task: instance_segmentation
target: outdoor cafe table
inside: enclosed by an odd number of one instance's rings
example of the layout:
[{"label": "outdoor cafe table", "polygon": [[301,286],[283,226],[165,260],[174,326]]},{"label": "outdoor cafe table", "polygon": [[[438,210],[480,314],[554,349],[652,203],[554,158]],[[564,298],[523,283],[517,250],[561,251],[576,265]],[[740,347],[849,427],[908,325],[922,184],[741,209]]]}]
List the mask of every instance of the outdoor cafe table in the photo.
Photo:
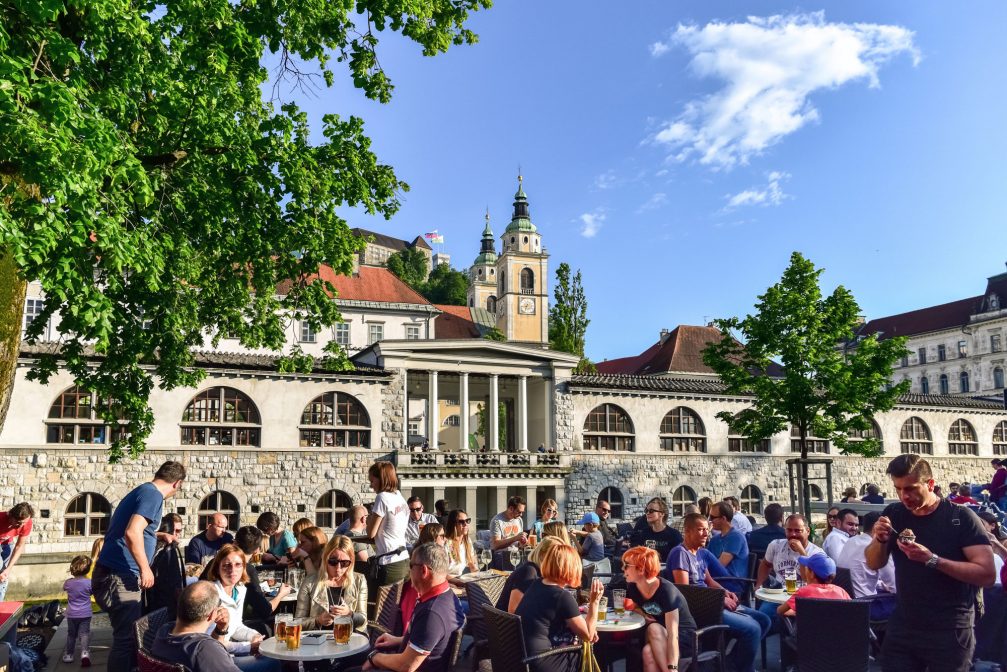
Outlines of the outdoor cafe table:
[{"label": "outdoor cafe table", "polygon": [[755,596],[758,600],[772,603],[777,605],[786,603],[792,595],[785,590],[780,592],[770,591],[764,588],[760,588],[755,592]]},{"label": "outdoor cafe table", "polygon": [[[291,650],[287,649],[286,644],[273,637],[264,640],[260,643],[259,652],[262,656],[285,661],[313,661],[343,658],[355,655],[368,650],[370,646],[368,638],[364,635],[357,632],[353,633],[347,645],[337,646],[332,637],[332,630],[303,632],[301,646],[297,649]],[[326,640],[318,645],[304,644],[304,635],[319,633],[327,635]]]},{"label": "outdoor cafe table", "polygon": [[597,621],[595,627],[598,632],[621,632],[639,629],[645,625],[645,618],[641,615],[635,612],[627,611],[621,616],[615,616],[611,610],[608,613],[608,618],[604,621]]}]

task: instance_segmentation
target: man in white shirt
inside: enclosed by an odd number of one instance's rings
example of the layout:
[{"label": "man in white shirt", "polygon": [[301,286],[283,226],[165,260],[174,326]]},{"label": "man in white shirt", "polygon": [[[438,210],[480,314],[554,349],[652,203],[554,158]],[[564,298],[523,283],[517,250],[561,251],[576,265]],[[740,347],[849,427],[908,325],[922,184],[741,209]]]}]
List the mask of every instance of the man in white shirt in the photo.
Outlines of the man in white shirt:
[{"label": "man in white shirt", "polygon": [[405,535],[407,547],[412,548],[418,539],[421,525],[438,522],[435,516],[428,513],[424,513],[424,505],[418,496],[412,496],[407,501],[409,512],[407,527]]},{"label": "man in white shirt", "polygon": [[722,500],[728,502],[732,505],[734,512],[731,522],[732,528],[738,531],[743,535],[747,536],[753,529],[752,525],[747,516],[740,510],[740,502],[737,497],[729,496]]},{"label": "man in white shirt", "polygon": [[515,545],[522,547],[528,543],[528,536],[523,529],[523,518],[526,507],[524,499],[518,495],[508,499],[506,510],[498,514],[490,521],[491,543],[491,549],[493,553],[493,568],[509,570],[513,569],[507,552],[510,547]]},{"label": "man in white shirt", "polygon": [[[809,528],[802,514],[791,514],[785,521],[786,539],[780,539],[770,542],[764,558],[761,562],[758,569],[756,586],[762,586],[771,572],[782,583],[787,573],[792,572],[797,573],[798,563],[797,558],[825,552],[821,548],[809,541]],[[763,602],[758,609],[772,618],[775,626],[777,615],[777,605],[770,602]]]},{"label": "man in white shirt", "polygon": [[852,536],[858,535],[858,515],[851,509],[843,509],[837,512],[836,524],[825,538],[822,547],[826,554],[837,563],[842,550]]},{"label": "man in white shirt", "polygon": [[863,533],[851,537],[844,545],[839,557],[836,561],[837,567],[849,569],[854,598],[871,598],[871,620],[887,620],[895,606],[895,582],[894,561],[890,556],[887,564],[879,570],[872,570],[867,566],[864,551],[873,539],[872,530],[881,514],[877,512],[871,512],[862,517]]}]

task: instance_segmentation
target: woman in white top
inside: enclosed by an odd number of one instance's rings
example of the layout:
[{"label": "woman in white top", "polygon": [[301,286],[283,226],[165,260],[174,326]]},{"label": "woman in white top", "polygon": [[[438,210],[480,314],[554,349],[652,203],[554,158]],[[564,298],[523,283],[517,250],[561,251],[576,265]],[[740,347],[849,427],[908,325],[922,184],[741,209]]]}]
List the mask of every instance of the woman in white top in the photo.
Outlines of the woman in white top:
[{"label": "woman in white top", "polygon": [[[245,584],[249,579],[245,570],[246,564],[246,557],[239,547],[233,544],[225,544],[217,553],[209,568],[207,576],[208,580],[213,581],[218,593],[222,607],[226,609],[229,616],[228,629],[225,640],[225,647],[234,657],[234,664],[244,672],[279,672],[281,668],[280,661],[255,655],[263,636],[255,630],[243,624],[242,619],[246,589]],[[213,625],[208,631],[217,627]]]},{"label": "woman in white top", "polygon": [[470,533],[472,520],[462,509],[456,509],[449,512],[446,521],[446,527],[445,531],[448,542],[449,555],[452,561],[449,567],[449,575],[456,576],[469,572],[478,572],[477,557],[471,540]]},{"label": "woman in white top", "polygon": [[399,491],[399,481],[393,464],[386,461],[378,461],[371,465],[368,475],[371,488],[377,495],[367,520],[367,535],[375,540],[376,553],[371,562],[376,562],[378,566],[377,578],[369,589],[373,592],[378,587],[391,584],[406,578],[409,573],[409,563],[405,535],[408,524],[408,505]]}]

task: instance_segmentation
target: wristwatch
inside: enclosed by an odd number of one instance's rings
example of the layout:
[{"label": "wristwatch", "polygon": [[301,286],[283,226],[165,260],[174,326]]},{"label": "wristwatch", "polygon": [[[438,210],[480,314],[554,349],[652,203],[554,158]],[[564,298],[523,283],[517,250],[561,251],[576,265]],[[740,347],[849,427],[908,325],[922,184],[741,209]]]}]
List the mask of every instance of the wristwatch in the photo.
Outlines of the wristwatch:
[{"label": "wristwatch", "polygon": [[678,669],[678,665],[669,663],[666,668],[669,670],[677,671]]},{"label": "wristwatch", "polygon": [[381,652],[377,649],[372,649],[367,656],[367,661],[372,661],[375,656]]},{"label": "wristwatch", "polygon": [[936,569],[938,565],[940,558],[937,554],[932,554],[930,558],[926,561],[925,566],[930,569]]}]

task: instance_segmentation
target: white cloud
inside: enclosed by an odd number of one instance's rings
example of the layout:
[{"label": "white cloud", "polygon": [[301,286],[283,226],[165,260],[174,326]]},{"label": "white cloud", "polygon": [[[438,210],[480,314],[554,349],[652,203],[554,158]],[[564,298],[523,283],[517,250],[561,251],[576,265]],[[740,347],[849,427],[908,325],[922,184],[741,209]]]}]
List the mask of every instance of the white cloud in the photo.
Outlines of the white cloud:
[{"label": "white cloud", "polygon": [[601,174],[596,177],[594,183],[595,188],[602,190],[606,190],[611,189],[617,186],[619,182],[615,171],[611,169]]},{"label": "white cloud", "polygon": [[586,238],[592,238],[596,236],[606,219],[606,214],[600,209],[593,212],[581,214],[579,217],[581,224],[581,235]]},{"label": "white cloud", "polygon": [[668,201],[666,193],[660,192],[654,194],[635,211],[638,215],[650,211],[658,209],[666,205]]},{"label": "white cloud", "polygon": [[781,183],[789,179],[790,174],[779,171],[774,171],[767,174],[767,184],[763,187],[753,187],[732,195],[725,196],[728,202],[724,208],[724,212],[745,206],[777,206],[790,197],[783,190]]},{"label": "white cloud", "polygon": [[921,57],[913,42],[914,32],[900,26],[859,23],[826,23],[824,12],[766,17],[750,17],[744,23],[710,23],[701,27],[679,25],[668,41],[651,45],[651,53],[658,57],[676,45],[685,48],[692,56],[690,67],[698,77],[722,80],[723,86],[711,95],[688,102],[681,113],[652,136],[653,141],[669,148],[673,159],[679,162],[694,156],[700,163],[723,169],[742,164],[820,116],[808,97],[821,89],[834,89],[850,82],[865,80],[871,88],[879,87],[878,69],[898,54],[911,54],[915,66]]}]

